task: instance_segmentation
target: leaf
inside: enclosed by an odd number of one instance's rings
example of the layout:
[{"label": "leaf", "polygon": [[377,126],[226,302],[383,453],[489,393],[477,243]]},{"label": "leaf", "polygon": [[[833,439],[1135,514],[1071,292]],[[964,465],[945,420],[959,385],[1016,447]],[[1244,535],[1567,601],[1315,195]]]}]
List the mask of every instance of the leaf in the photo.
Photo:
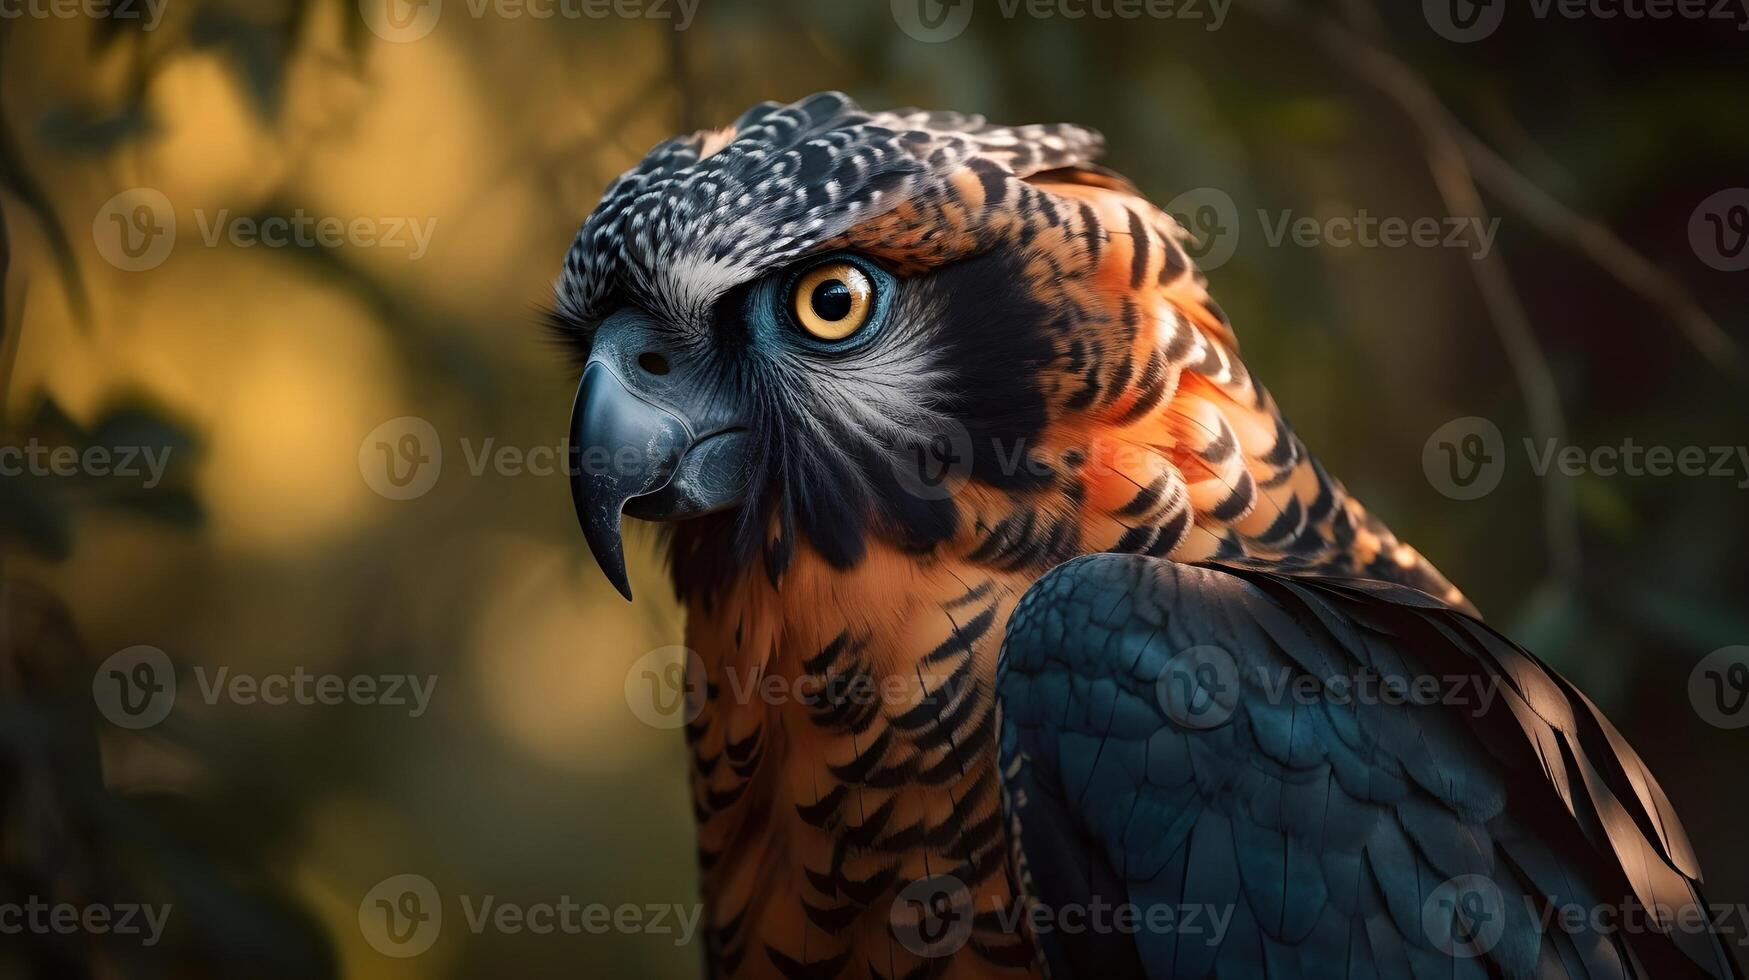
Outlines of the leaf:
[{"label": "leaf", "polygon": [[292,48],[297,22],[294,16],[281,23],[266,23],[241,17],[221,6],[203,6],[197,10],[187,38],[192,46],[222,48],[229,54],[242,76],[245,86],[258,112],[266,118],[276,117],[281,106],[287,59]]},{"label": "leaf", "polygon": [[155,122],[143,104],[135,103],[115,112],[104,114],[96,112],[87,107],[64,105],[44,111],[37,124],[38,137],[45,146],[60,150],[97,155],[113,152],[129,141],[145,137],[155,130]]},{"label": "leaf", "polygon": [[[141,401],[116,400],[89,431],[68,415],[51,396],[42,398],[25,430],[7,443],[27,450],[15,475],[0,474],[0,529],[19,539],[47,560],[64,560],[72,550],[75,518],[81,509],[108,508],[177,527],[196,527],[204,521],[204,511],[189,484],[189,469],[198,446],[197,440],[183,427]],[[131,473],[80,472],[72,475],[45,470],[43,461],[30,455],[68,449],[76,450],[82,463],[93,449],[105,449],[108,468],[131,467]]]},{"label": "leaf", "polygon": [[84,279],[68,237],[45,190],[24,164],[22,154],[14,139],[10,126],[0,110],[0,186],[17,198],[40,225],[67,291],[68,301],[77,322],[86,329],[90,329],[90,302]]},{"label": "leaf", "polygon": [[41,481],[19,476],[0,475],[0,534],[18,539],[25,546],[42,558],[52,561],[64,560],[71,553],[72,535],[70,508],[63,499],[45,491]]},{"label": "leaf", "polygon": [[144,407],[124,404],[111,408],[90,432],[85,445],[110,447],[149,447],[172,451],[181,450],[185,452],[193,449],[196,444],[192,436],[174,423]]},{"label": "leaf", "polygon": [[166,489],[142,490],[137,488],[128,492],[105,495],[93,501],[93,505],[121,510],[139,517],[168,525],[185,528],[197,528],[205,522],[205,512],[197,498],[191,491],[180,489]]}]

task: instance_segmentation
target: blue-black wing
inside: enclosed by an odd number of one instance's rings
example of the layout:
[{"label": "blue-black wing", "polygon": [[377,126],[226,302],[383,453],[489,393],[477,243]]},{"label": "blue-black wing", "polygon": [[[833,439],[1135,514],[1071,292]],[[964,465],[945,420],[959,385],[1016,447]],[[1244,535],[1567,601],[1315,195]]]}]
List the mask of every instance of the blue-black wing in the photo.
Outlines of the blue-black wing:
[{"label": "blue-black wing", "polygon": [[1079,558],[1050,573],[1027,593],[1011,619],[998,671],[1002,762],[1016,877],[1042,959],[1054,977],[1146,978],[1739,978],[1699,895],[1697,862],[1670,804],[1637,755],[1589,700],[1541,662],[1479,622],[1415,590],[1366,581],[1289,578],[1256,570],[1187,566],[1134,555]]}]

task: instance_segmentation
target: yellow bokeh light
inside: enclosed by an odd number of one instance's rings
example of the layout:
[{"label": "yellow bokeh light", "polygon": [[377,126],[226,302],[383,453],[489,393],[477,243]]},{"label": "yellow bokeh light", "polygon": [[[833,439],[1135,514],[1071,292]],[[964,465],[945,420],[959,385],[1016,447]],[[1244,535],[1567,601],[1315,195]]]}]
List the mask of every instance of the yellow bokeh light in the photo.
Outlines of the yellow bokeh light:
[{"label": "yellow bokeh light", "polygon": [[504,543],[495,559],[502,584],[478,618],[471,645],[476,687],[495,728],[525,751],[554,767],[581,773],[623,772],[649,765],[651,752],[679,751],[679,732],[654,730],[640,722],[625,699],[625,672],[642,653],[673,641],[626,614],[620,600],[604,590],[578,588],[576,550],[529,541]]}]

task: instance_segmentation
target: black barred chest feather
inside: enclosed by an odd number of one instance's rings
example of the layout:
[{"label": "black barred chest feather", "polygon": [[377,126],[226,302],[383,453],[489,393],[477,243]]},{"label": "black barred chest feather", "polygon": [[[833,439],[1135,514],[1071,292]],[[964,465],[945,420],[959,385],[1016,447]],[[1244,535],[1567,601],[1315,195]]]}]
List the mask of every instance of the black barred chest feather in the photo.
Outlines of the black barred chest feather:
[{"label": "black barred chest feather", "polygon": [[[1033,947],[1014,929],[996,752],[995,660],[1008,616],[1026,581],[971,577],[941,568],[952,589],[925,588],[929,598],[893,598],[886,616],[876,595],[849,616],[792,617],[776,630],[760,630],[746,620],[752,609],[725,604],[688,626],[706,674],[702,708],[686,730],[693,756],[692,781],[712,960],[725,976],[893,977],[927,966],[931,976],[1025,976],[1033,970]],[[978,914],[969,942],[951,956],[925,960],[893,931],[893,902],[907,884],[949,874],[969,891]],[[749,653],[773,642],[763,667]]]}]

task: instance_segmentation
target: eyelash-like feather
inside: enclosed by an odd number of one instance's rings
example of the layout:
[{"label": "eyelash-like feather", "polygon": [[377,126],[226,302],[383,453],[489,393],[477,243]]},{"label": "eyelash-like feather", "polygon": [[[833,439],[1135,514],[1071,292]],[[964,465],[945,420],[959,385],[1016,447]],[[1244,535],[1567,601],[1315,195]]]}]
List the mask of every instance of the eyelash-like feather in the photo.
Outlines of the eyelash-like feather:
[{"label": "eyelash-like feather", "polygon": [[538,308],[538,314],[548,343],[557,348],[567,358],[573,380],[579,380],[592,349],[594,337],[600,325],[598,321],[587,321],[555,304]]}]

